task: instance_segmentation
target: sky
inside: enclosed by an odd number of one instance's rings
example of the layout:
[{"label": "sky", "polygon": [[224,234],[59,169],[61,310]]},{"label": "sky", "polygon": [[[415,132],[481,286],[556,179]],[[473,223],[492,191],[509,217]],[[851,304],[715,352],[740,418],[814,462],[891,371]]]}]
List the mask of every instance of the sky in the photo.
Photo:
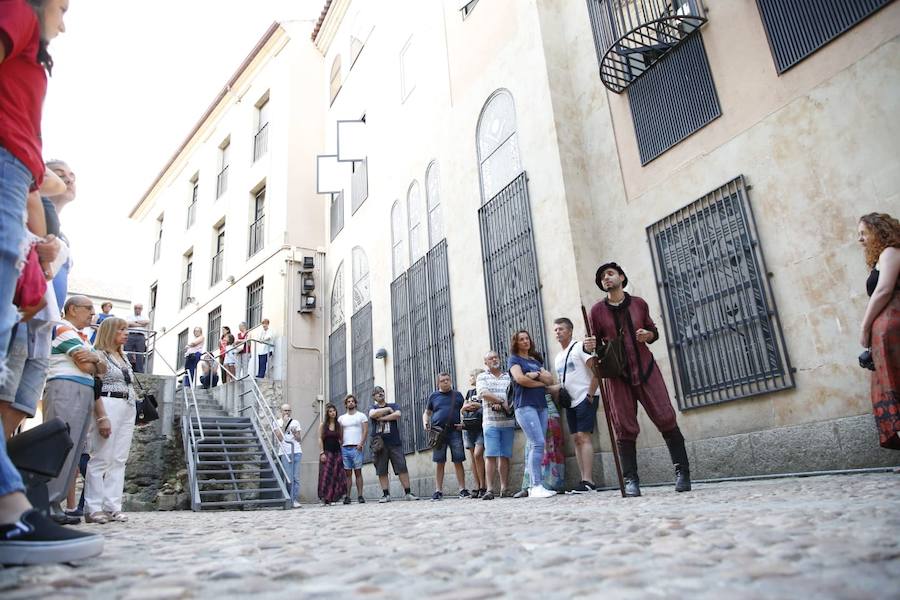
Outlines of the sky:
[{"label": "sky", "polygon": [[50,51],[54,61],[42,122],[45,159],[58,158],[67,161],[76,175],[78,198],[61,213],[62,228],[72,244],[73,282],[104,281],[102,293],[144,295],[136,284],[138,268],[151,256],[152,248],[131,248],[137,226],[126,217],[248,53],[274,20],[316,20],[325,1],[321,0],[155,0],[146,3],[133,0],[70,0],[65,32],[51,42]]}]

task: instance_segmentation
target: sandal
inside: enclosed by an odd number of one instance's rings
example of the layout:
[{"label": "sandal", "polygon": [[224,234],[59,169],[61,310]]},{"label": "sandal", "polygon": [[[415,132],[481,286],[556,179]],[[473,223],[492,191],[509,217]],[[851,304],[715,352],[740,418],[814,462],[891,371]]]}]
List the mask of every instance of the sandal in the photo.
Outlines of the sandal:
[{"label": "sandal", "polygon": [[119,511],[115,511],[107,514],[110,521],[121,522],[127,522],[128,518],[125,514]]},{"label": "sandal", "polygon": [[490,491],[486,491],[481,497],[482,500],[492,500],[495,498],[494,493]]},{"label": "sandal", "polygon": [[99,511],[88,514],[86,514],[84,518],[86,523],[105,524],[109,522],[108,516],[103,511]]}]

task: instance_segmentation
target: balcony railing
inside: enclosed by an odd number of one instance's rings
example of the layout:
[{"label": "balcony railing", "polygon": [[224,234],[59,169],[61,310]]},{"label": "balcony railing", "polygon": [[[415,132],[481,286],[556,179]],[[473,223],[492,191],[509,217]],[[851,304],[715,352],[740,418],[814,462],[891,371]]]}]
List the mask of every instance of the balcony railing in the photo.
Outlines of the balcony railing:
[{"label": "balcony railing", "polygon": [[264,247],[264,215],[260,217],[249,226],[249,232],[248,257],[252,256]]},{"label": "balcony railing", "polygon": [[190,297],[191,281],[190,279],[182,282],[181,291],[180,308],[184,308],[188,303]]},{"label": "balcony railing", "polygon": [[606,87],[616,93],[620,93],[670,51],[690,36],[707,20],[699,0],[587,0],[588,9],[600,66],[600,77]]},{"label": "balcony railing", "polygon": [[255,162],[267,152],[267,145],[268,123],[266,123],[260,127],[254,138],[254,148],[253,161]]},{"label": "balcony railing", "polygon": [[224,252],[223,250],[215,254],[212,258],[211,263],[210,286],[211,286],[221,281],[222,277],[223,260]]},{"label": "balcony railing", "polygon": [[216,197],[217,199],[223,195],[227,191],[228,179],[228,165],[225,165],[222,169],[217,176],[217,182]]},{"label": "balcony railing", "polygon": [[154,264],[159,260],[161,252],[161,239],[157,239],[154,244],[153,259]]}]

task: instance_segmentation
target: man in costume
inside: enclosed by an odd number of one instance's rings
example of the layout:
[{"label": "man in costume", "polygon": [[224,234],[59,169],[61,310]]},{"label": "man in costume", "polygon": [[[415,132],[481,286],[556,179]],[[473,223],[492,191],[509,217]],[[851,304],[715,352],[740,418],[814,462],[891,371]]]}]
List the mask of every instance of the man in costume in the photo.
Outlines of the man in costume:
[{"label": "man in costume", "polygon": [[630,295],[623,290],[629,281],[622,268],[613,261],[599,266],[595,276],[596,285],[607,293],[607,297],[595,303],[590,312],[591,327],[594,337],[585,338],[584,349],[592,352],[596,345],[596,339],[609,340],[621,335],[623,337],[626,361],[622,377],[606,379],[610,410],[622,467],[626,497],[641,496],[637,469],[636,442],[639,431],[637,416],[637,402],[641,403],[650,418],[665,439],[675,470],[675,488],[677,492],[689,491],[691,487],[689,466],[684,438],[676,422],[676,415],[661,373],[647,344],[655,342],[659,337],[657,328],[650,316],[647,303],[641,298]]}]

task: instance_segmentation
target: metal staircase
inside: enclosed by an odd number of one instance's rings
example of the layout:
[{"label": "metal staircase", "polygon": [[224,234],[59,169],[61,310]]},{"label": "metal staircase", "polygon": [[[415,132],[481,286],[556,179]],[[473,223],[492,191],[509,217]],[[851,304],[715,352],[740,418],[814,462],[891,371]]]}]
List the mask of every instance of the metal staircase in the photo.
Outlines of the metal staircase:
[{"label": "metal staircase", "polygon": [[[219,406],[209,391],[179,384],[176,394],[176,406],[180,407],[182,429],[192,510],[240,510],[265,507],[290,508],[292,503],[286,484],[289,480],[278,457],[279,443],[275,438],[276,421],[253,377],[247,376],[234,383],[247,389],[240,396],[251,396],[251,402],[245,409],[249,416],[231,416]],[[187,378],[186,374],[180,373],[180,378]]]}]

